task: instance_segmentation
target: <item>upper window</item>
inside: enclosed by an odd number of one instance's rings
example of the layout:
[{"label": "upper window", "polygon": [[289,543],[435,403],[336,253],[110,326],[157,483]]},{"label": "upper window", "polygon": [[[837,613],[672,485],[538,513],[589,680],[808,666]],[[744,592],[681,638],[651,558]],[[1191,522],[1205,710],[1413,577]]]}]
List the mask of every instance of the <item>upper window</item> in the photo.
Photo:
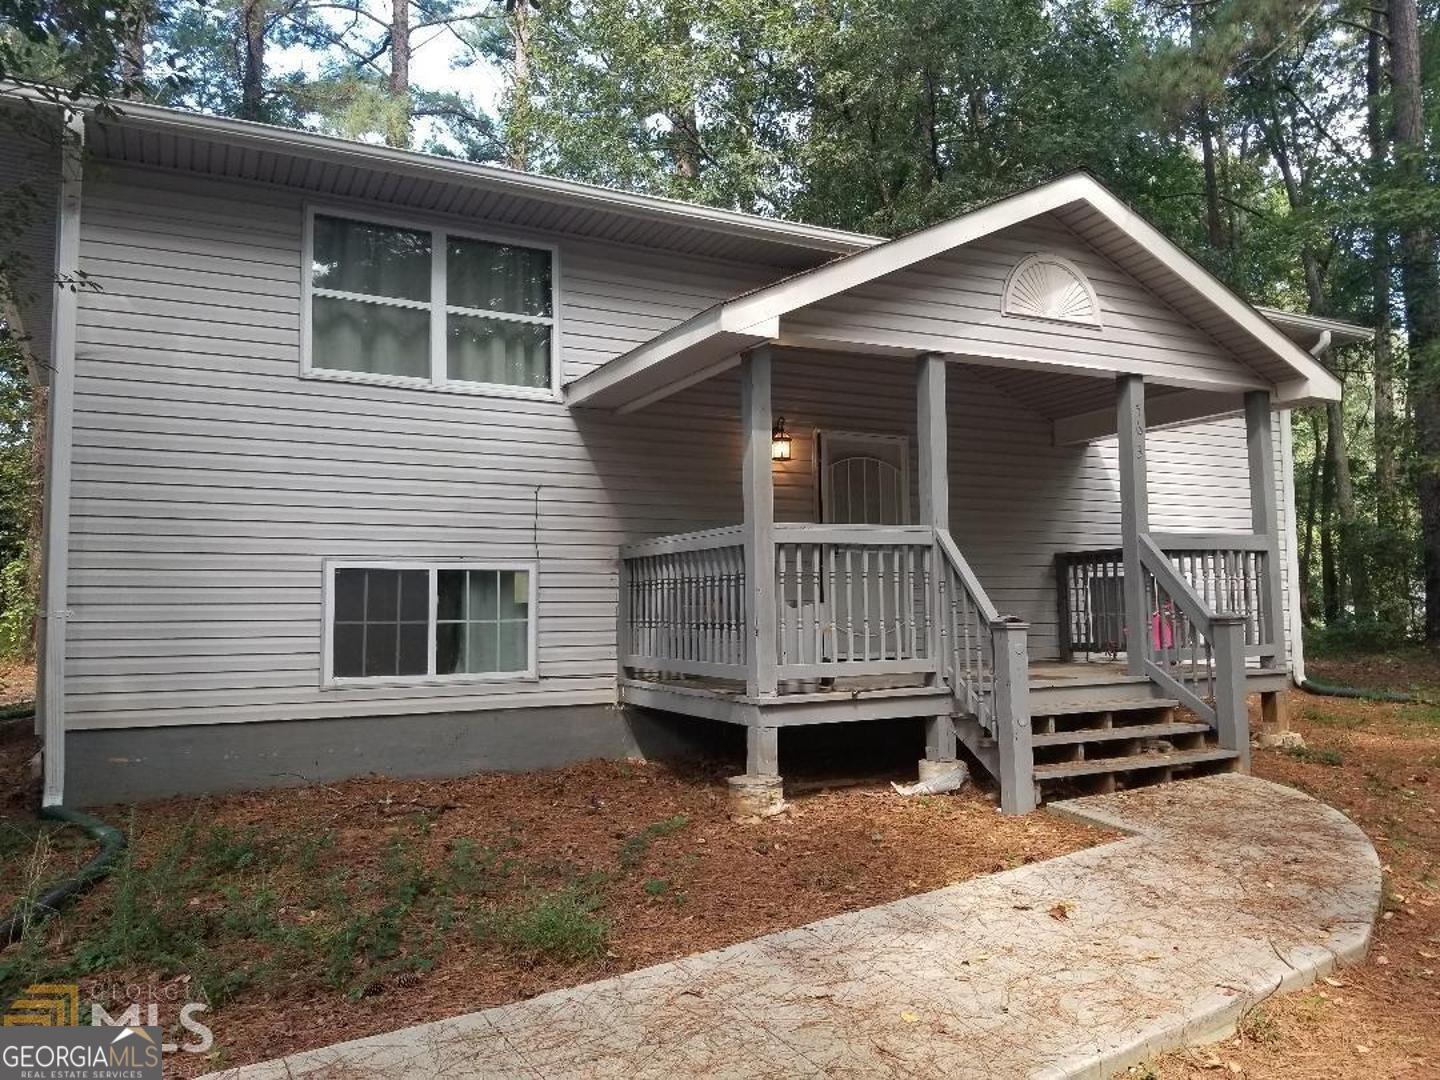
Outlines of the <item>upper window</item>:
[{"label": "upper window", "polygon": [[476,566],[471,565],[345,564],[330,566],[327,593],[327,681],[418,679],[461,677],[525,677],[534,675],[534,633],[535,573],[530,565]]},{"label": "upper window", "polygon": [[317,213],[311,215],[307,368],[312,372],[422,381],[436,385],[507,387],[536,393],[552,388],[554,335],[553,256],[549,250],[479,239],[438,230],[417,229]]}]

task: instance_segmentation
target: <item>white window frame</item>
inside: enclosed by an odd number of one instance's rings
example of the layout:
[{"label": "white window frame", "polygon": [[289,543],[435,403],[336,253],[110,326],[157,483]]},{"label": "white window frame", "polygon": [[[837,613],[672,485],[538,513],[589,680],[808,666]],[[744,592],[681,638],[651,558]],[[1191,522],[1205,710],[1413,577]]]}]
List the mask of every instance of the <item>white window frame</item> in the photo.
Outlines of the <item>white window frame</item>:
[{"label": "white window frame", "polygon": [[[538,682],[538,564],[532,561],[479,560],[457,561],[354,559],[326,559],[323,563],[322,643],[322,687],[334,689],[397,686],[449,685],[457,683]],[[427,673],[422,675],[337,677],[333,669],[335,574],[340,569],[423,570],[428,572]],[[438,604],[438,572],[447,570],[522,572],[528,573],[527,668],[521,671],[439,674],[435,672]]]},{"label": "white window frame", "polygon": [[[519,236],[472,231],[400,217],[378,215],[341,206],[306,203],[304,210],[302,250],[300,371],[302,377],[491,396],[561,401],[561,318],[560,251],[558,245]],[[360,294],[314,286],[314,220],[319,215],[427,233],[431,236],[431,299],[423,301]],[[430,375],[426,377],[359,372],[313,366],[312,349],[313,296],[318,296],[430,311]],[[447,305],[447,237],[528,248],[549,253],[551,272],[551,317],[545,317]],[[448,378],[447,321],[450,314],[475,316],[503,321],[544,324],[550,326],[550,385],[534,387],[455,380]]]}]

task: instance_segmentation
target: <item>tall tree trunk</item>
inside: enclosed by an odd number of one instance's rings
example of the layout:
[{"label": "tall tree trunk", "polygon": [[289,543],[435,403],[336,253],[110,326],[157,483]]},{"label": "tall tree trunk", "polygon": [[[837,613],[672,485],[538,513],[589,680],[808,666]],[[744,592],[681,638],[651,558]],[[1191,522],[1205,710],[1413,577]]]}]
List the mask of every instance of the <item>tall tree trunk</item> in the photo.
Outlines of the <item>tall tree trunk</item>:
[{"label": "tall tree trunk", "polygon": [[531,47],[530,0],[507,0],[506,8],[513,49],[513,60],[511,80],[511,114],[505,149],[507,166],[524,171],[528,166],[533,122],[533,105],[531,97]]},{"label": "tall tree trunk", "polygon": [[[687,94],[686,100],[671,105],[667,112],[670,130],[667,140],[676,174],[684,179],[693,179],[699,176],[700,166],[698,116],[693,94]],[[668,43],[675,47],[677,55],[683,55],[690,43],[692,28],[688,14],[680,5],[665,4],[665,36]]]},{"label": "tall tree trunk", "polygon": [[1425,127],[1422,99],[1418,18],[1416,0],[1389,0],[1389,18],[1392,94],[1394,105],[1394,165],[1401,190],[1399,236],[1401,278],[1404,297],[1412,377],[1411,384],[1416,430],[1419,499],[1424,558],[1425,612],[1424,632],[1427,642],[1440,643],[1440,272],[1437,268],[1435,238],[1430,221],[1418,209],[1426,190]]},{"label": "tall tree trunk", "polygon": [[1321,430],[1318,417],[1314,410],[1308,410],[1312,439],[1312,454],[1305,517],[1305,528],[1300,545],[1300,581],[1302,621],[1307,625],[1313,624],[1315,616],[1311,586],[1315,537],[1323,456]]},{"label": "tall tree trunk", "polygon": [[[1326,475],[1330,483],[1334,511],[1338,520],[1338,565],[1343,567],[1358,618],[1368,620],[1374,612],[1361,527],[1355,507],[1342,402],[1326,402],[1327,451]],[[1273,113],[1264,127],[1266,141],[1281,175],[1292,211],[1303,213],[1307,205],[1306,193],[1287,146],[1285,131],[1278,114]],[[1319,259],[1313,248],[1307,243],[1301,246],[1301,260],[1310,314],[1325,314],[1323,279]],[[1337,613],[1344,610],[1346,589],[1343,582],[1335,589],[1339,605]],[[1332,618],[1327,595],[1327,622]]]},{"label": "tall tree trunk", "polygon": [[119,56],[120,91],[123,97],[130,99],[138,99],[144,96],[145,58],[144,52],[149,33],[153,12],[150,3],[143,1],[121,9],[120,45]]},{"label": "tall tree trunk", "polygon": [[1327,626],[1337,621],[1343,608],[1342,585],[1339,577],[1335,555],[1333,517],[1335,479],[1334,468],[1334,455],[1327,432],[1321,479],[1320,539],[1321,559],[1322,614]]},{"label": "tall tree trunk", "polygon": [[387,121],[385,138],[388,145],[403,148],[410,147],[412,131],[412,114],[410,70],[411,55],[410,0],[391,0],[392,12],[390,36],[391,69],[387,85],[391,98],[390,107],[394,110]]},{"label": "tall tree trunk", "polygon": [[264,86],[265,76],[266,17],[265,0],[242,0],[239,10],[244,51],[241,76],[241,89],[242,93],[240,113],[241,118],[253,121],[263,121],[265,117]]},{"label": "tall tree trunk", "polygon": [[1202,101],[1198,108],[1198,126],[1201,144],[1205,199],[1207,241],[1218,254],[1223,254],[1226,248],[1216,159],[1214,127],[1208,104]]},{"label": "tall tree trunk", "polygon": [[[1388,224],[1378,213],[1373,225],[1370,279],[1375,336],[1373,346],[1373,411],[1376,488],[1376,589],[1379,614],[1385,625],[1404,631],[1409,618],[1409,569],[1403,539],[1405,510],[1400,499],[1397,460],[1398,428],[1395,415],[1394,364],[1391,345],[1391,241]],[[1380,186],[1386,171],[1388,141],[1381,99],[1385,90],[1384,56],[1385,12],[1372,8],[1367,41],[1367,134],[1371,191]]]}]

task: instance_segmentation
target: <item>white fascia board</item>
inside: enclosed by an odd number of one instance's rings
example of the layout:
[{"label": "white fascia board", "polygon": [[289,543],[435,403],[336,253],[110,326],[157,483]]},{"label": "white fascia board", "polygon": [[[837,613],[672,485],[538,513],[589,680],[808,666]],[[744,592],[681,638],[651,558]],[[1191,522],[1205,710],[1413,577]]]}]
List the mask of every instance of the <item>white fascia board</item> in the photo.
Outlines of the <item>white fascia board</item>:
[{"label": "white fascia board", "polygon": [[645,378],[662,365],[672,368],[684,368],[673,373],[677,382],[691,374],[694,360],[702,366],[714,363],[716,351],[737,352],[772,340],[779,335],[779,319],[772,319],[749,325],[741,324],[722,304],[714,306],[569,383],[564,390],[565,403],[573,407],[599,407],[618,408],[653,395],[658,388]]},{"label": "white fascia board", "polygon": [[1262,314],[1234,293],[1207,270],[1097,182],[1085,177],[1091,190],[1086,198],[1096,211],[1129,236],[1170,271],[1185,281],[1208,301],[1312,384],[1312,395],[1321,400],[1340,400],[1340,382],[1317,361],[1288,338]]},{"label": "white fascia board", "polygon": [[755,322],[794,311],[956,248],[1000,230],[1086,197],[1085,186],[1098,187],[1090,178],[1076,174],[1008,198],[965,215],[836,260],[727,302],[736,309],[740,319]]},{"label": "white fascia board", "polygon": [[1256,305],[1256,309],[1271,323],[1283,328],[1287,327],[1308,333],[1312,338],[1318,339],[1321,334],[1327,331],[1331,333],[1334,344],[1348,344],[1374,340],[1375,331],[1371,328],[1336,319]]},{"label": "white fascia board", "polygon": [[638,194],[491,165],[348,140],[326,135],[230,118],[192,113],[153,105],[126,102],[118,106],[120,117],[114,121],[97,117],[96,122],[204,137],[229,144],[291,153],[308,158],[426,178],[472,183],[491,190],[506,191],[564,205],[608,210],[645,219],[712,229],[737,236],[752,237],[828,252],[848,253],[881,243],[881,238],[818,226],[732,211],[656,196]]}]

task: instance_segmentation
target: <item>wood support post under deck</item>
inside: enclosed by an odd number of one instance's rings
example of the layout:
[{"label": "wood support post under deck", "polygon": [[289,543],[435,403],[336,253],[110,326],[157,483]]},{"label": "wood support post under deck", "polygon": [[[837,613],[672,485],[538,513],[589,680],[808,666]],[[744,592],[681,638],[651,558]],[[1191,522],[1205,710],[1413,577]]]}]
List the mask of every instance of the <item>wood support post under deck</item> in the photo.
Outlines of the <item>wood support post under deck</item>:
[{"label": "wood support post under deck", "polygon": [[765,777],[774,778],[779,776],[778,761],[778,727],[753,725],[746,728],[747,757],[746,762],[746,775],[753,777]]},{"label": "wood support post under deck", "polygon": [[1004,620],[991,626],[994,663],[994,708],[997,719],[996,733],[1002,813],[1023,815],[1037,806],[1029,693],[1028,648],[1028,624],[1014,620]]},{"label": "wood support post under deck", "polygon": [[774,696],[777,691],[777,636],[776,619],[773,476],[771,454],[772,415],[772,352],[767,346],[745,353],[741,362],[742,413],[743,526],[747,613],[751,631],[747,661],[747,693],[751,696]]},{"label": "wood support post under deck", "polygon": [[1133,675],[1144,675],[1149,616],[1140,552],[1139,536],[1148,531],[1148,474],[1146,448],[1145,384],[1139,375],[1122,375],[1118,377],[1117,425],[1118,437],[1122,543],[1124,570],[1124,601],[1128,672]]},{"label": "wood support post under deck", "polygon": [[1250,767],[1250,737],[1244,668],[1245,656],[1245,617],[1241,615],[1221,614],[1213,617],[1212,624],[1215,670],[1214,695],[1217,741],[1221,748],[1236,751],[1239,756],[1238,764],[1242,771],[1248,772]]},{"label": "wood support post under deck", "polygon": [[1273,641],[1276,652],[1269,665],[1281,669],[1286,667],[1285,612],[1276,487],[1270,394],[1264,390],[1245,393],[1244,402],[1247,436],[1252,532],[1266,538],[1266,572],[1263,629]]}]

